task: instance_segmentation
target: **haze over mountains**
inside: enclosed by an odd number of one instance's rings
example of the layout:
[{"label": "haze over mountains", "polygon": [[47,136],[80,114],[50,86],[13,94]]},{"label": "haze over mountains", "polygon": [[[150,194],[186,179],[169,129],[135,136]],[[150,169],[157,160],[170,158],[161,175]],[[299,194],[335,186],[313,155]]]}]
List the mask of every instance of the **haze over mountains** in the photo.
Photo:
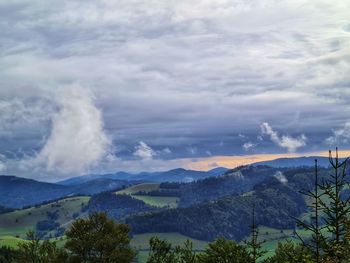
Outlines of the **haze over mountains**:
[{"label": "haze over mountains", "polygon": [[[21,178],[14,176],[0,176],[0,205],[15,208],[19,208],[32,205],[67,196],[78,195],[91,195],[106,191],[116,190],[127,187],[134,184],[145,182],[172,182],[189,183],[224,174],[230,170],[227,168],[220,167],[207,171],[202,171],[188,170],[180,168],[162,172],[143,172],[135,174],[124,172],[118,172],[114,174],[90,175],[86,175],[75,177],[54,183],[40,182],[30,179]],[[315,157],[302,157],[298,158],[284,158],[266,162],[262,162],[251,165],[267,165],[273,167],[290,167],[313,166]],[[244,184],[238,184],[234,187],[240,188],[240,192],[247,190],[246,185],[253,185],[246,180]],[[322,157],[317,157],[320,165],[327,167],[328,158]],[[258,182],[264,179],[263,172],[251,177]],[[196,193],[196,189],[192,188],[191,184],[187,184],[188,191],[184,191],[183,193],[191,192]],[[220,188],[221,192],[219,196],[223,196],[227,193]],[[182,200],[187,199],[183,195]],[[193,199],[199,201],[200,199]]]},{"label": "haze over mountains", "polygon": [[163,182],[167,181],[172,182],[190,182],[192,181],[207,178],[205,177],[216,176],[224,173],[230,169],[222,167],[218,167],[208,171],[202,171],[188,170],[181,168],[173,169],[168,171],[160,172],[143,172],[135,174],[131,173],[123,172],[118,172],[114,174],[90,175],[85,175],[68,179],[61,181],[57,182],[57,184],[68,185],[73,185],[78,184],[89,181],[94,179],[103,178],[122,180],[137,181],[139,180],[157,182]]},{"label": "haze over mountains", "polygon": [[[160,172],[146,172],[135,174],[120,172],[112,174],[78,176],[56,183],[48,183],[11,176],[0,176],[0,236],[24,239],[26,231],[33,229],[44,239],[64,236],[65,232],[76,219],[85,218],[91,213],[102,212],[115,221],[128,224],[132,230],[131,235],[133,239],[144,237],[145,250],[148,254],[150,236],[163,235],[171,239],[175,233],[186,239],[192,239],[204,242],[214,241],[219,235],[239,242],[249,237],[252,208],[254,203],[256,222],[262,230],[261,232],[268,241],[268,246],[275,247],[278,240],[295,239],[295,218],[309,221],[311,214],[308,208],[308,200],[300,192],[314,189],[314,157],[299,158],[279,159],[263,163],[256,163],[229,169],[220,167],[207,171],[188,170],[181,168]],[[320,165],[318,170],[319,180],[328,179],[333,169],[325,162],[328,158],[318,158]],[[341,193],[344,197],[350,195],[350,191],[346,189]],[[142,250],[138,245],[135,249]]]}]

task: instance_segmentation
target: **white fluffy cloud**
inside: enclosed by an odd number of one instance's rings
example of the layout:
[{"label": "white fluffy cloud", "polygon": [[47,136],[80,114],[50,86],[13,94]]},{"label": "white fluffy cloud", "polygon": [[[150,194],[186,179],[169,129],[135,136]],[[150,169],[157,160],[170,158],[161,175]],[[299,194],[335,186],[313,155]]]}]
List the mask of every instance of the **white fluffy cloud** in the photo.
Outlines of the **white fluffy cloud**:
[{"label": "white fluffy cloud", "polygon": [[298,137],[294,138],[290,136],[286,135],[281,136],[275,131],[272,128],[267,122],[265,122],[260,125],[262,134],[267,135],[270,137],[271,141],[275,143],[277,145],[283,148],[285,148],[290,152],[295,152],[297,149],[306,145],[307,137],[303,134]]},{"label": "white fluffy cloud", "polygon": [[288,180],[285,176],[281,171],[277,171],[274,175],[274,176],[277,180],[283,184],[287,184],[288,182]]},{"label": "white fluffy cloud", "polygon": [[144,142],[140,140],[139,145],[136,146],[133,155],[138,157],[144,160],[149,160],[153,158],[153,157],[157,155],[157,153],[149,146]]},{"label": "white fluffy cloud", "polygon": [[331,132],[334,134],[326,139],[326,143],[330,145],[342,144],[346,144],[349,142],[350,138],[350,122],[346,122],[341,128],[337,129],[335,129]]},{"label": "white fluffy cloud", "polygon": [[243,144],[242,147],[245,151],[247,151],[255,147],[257,145],[251,142],[247,142]]},{"label": "white fluffy cloud", "polygon": [[52,128],[44,146],[35,157],[25,159],[22,163],[23,168],[43,167],[49,172],[54,172],[60,174],[80,174],[87,171],[90,167],[95,165],[107,154],[110,142],[104,131],[103,122],[100,110],[94,104],[93,99],[93,95],[85,89],[78,85],[63,88],[57,95],[59,110],[52,118]]},{"label": "white fluffy cloud", "polygon": [[[104,127],[97,130],[111,134],[118,150],[118,157],[128,160],[133,157],[135,141],[142,140],[156,149],[153,165],[158,158],[193,158],[206,156],[207,149],[214,155],[246,154],[243,143],[247,141],[264,145],[264,152],[273,153],[279,146],[294,152],[306,143],[305,137],[273,136],[275,141],[254,139],[257,135],[256,127],[266,120],[293,134],[298,130],[308,135],[308,147],[321,151],[323,141],[330,135],[331,127],[339,127],[348,120],[350,113],[350,82],[349,27],[350,1],[300,0],[191,0],[161,1],[157,0],[39,1],[16,0],[12,1],[0,1],[0,47],[0,153],[13,160],[38,152],[51,170],[60,170],[64,163],[70,171],[97,164],[104,146],[96,146],[96,155],[83,153],[77,169],[59,153],[51,149],[59,140],[52,128],[59,129],[58,117],[67,118],[62,109],[62,100],[58,101],[52,96],[56,87],[78,83],[92,90],[96,98],[91,100],[101,113],[96,126],[102,123]],[[124,169],[123,165],[119,163],[114,169]],[[87,148],[73,143],[74,148]],[[341,147],[349,148],[350,141]],[[160,151],[169,147],[172,152]],[[345,136],[337,136],[342,143]]]}]

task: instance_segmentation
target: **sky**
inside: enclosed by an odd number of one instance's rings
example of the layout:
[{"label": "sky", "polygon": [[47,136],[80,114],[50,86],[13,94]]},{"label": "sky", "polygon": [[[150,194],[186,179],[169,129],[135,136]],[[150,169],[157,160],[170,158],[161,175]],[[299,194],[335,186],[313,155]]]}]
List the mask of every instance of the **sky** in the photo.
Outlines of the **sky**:
[{"label": "sky", "polygon": [[122,170],[131,172],[164,170],[181,167],[205,170],[221,165],[234,166],[241,162],[284,156],[299,156],[324,152],[337,146],[343,150],[350,150],[350,2],[342,0],[289,0],[117,0],[89,1],[62,0],[58,1],[15,0],[0,2],[0,173],[45,180],[50,180],[84,174],[113,172]]}]

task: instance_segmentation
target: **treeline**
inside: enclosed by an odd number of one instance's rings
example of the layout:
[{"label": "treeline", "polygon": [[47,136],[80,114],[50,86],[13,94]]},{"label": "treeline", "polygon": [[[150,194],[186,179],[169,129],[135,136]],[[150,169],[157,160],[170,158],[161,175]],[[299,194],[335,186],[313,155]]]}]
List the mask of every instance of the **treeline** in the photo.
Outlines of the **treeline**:
[{"label": "treeline", "polygon": [[251,207],[254,202],[256,205],[257,222],[262,225],[282,229],[295,227],[295,223],[291,215],[298,216],[307,210],[305,202],[301,195],[291,186],[282,184],[276,178],[270,178],[267,186],[261,187],[257,186],[252,193],[245,195],[230,196],[214,201],[200,204],[185,208],[172,209],[128,217],[125,222],[131,226],[134,233],[161,232],[178,232],[185,235],[202,240],[212,241],[218,236],[222,236],[229,239],[240,240],[249,234],[249,228],[246,223],[251,216]]},{"label": "treeline", "polygon": [[[264,167],[247,167],[245,174],[250,174],[253,170],[256,174],[260,170],[266,172],[266,178],[261,182],[252,187],[250,192],[240,195],[231,195],[215,200],[193,205],[189,207],[173,209],[128,217],[125,222],[131,225],[134,233],[159,232],[178,232],[198,239],[212,241],[218,236],[222,236],[231,239],[240,240],[250,233],[246,223],[250,216],[250,211],[252,203],[256,203],[257,224],[263,225],[279,229],[290,229],[297,228],[294,218],[298,217],[303,213],[307,211],[307,207],[304,196],[299,191],[307,191],[315,189],[313,178],[314,172],[313,168],[290,168],[277,170]],[[220,178],[210,178],[190,184],[197,189],[201,189],[197,193],[201,192],[201,198],[207,191],[209,199],[211,194],[216,192],[208,190],[214,186],[221,189],[230,185],[227,180],[236,175],[227,175]],[[320,180],[326,180],[331,172],[331,168],[319,168],[319,176]],[[225,183],[217,184],[218,180],[224,180]],[[274,173],[268,176],[268,171]],[[345,197],[346,190],[342,191]],[[194,194],[191,191],[188,195]],[[241,178],[241,180],[250,180]],[[180,188],[184,186],[179,184]]]},{"label": "treeline", "polygon": [[211,177],[195,182],[180,185],[180,198],[179,207],[187,207],[192,205],[215,200],[230,195],[239,195],[251,190],[257,184],[270,177],[277,172],[277,169],[271,167],[258,165],[260,166],[247,166],[241,167],[228,171],[224,175],[216,177]]},{"label": "treeline", "polygon": [[142,201],[138,200],[134,198],[129,195],[124,194],[122,195],[118,195],[113,192],[106,192],[92,196],[90,200],[88,205],[89,213],[98,212],[102,212],[106,213],[108,217],[118,221],[126,216],[129,216],[138,213],[152,211],[156,210],[156,208],[146,204]]},{"label": "treeline", "polygon": [[[204,205],[213,204],[218,210],[213,211],[202,205],[185,208],[170,210],[154,214],[164,215],[173,211],[185,211],[193,216],[200,212],[200,216],[194,218],[199,221],[188,222],[187,230],[196,229],[196,224],[203,224],[202,220],[209,218],[209,222],[207,226],[224,231],[218,222],[210,220],[215,217],[219,217],[223,225],[227,222],[241,220],[233,227],[239,230],[245,229],[251,237],[243,245],[231,240],[238,237],[225,237],[225,233],[211,242],[205,250],[201,252],[195,251],[191,242],[187,241],[181,246],[174,246],[168,242],[155,237],[150,239],[150,250],[147,263],[254,263],[258,262],[271,263],[343,263],[350,262],[350,199],[344,197],[344,192],[348,189],[347,160],[340,162],[337,151],[335,159],[330,155],[330,162],[334,171],[329,175],[318,169],[316,162],[314,172],[309,179],[305,178],[305,171],[294,175],[285,174],[270,178],[255,186],[252,192],[244,195],[225,198]],[[18,250],[4,247],[0,248],[0,262],[37,263],[103,262],[130,263],[135,260],[136,252],[130,245],[130,227],[126,224],[119,224],[108,218],[106,213],[90,213],[89,218],[76,220],[66,233],[67,240],[63,248],[58,247],[55,242],[43,241],[33,232],[28,232],[28,240],[19,244]],[[300,238],[300,244],[289,242],[279,243],[273,256],[263,259],[265,252],[262,248],[263,241],[259,239],[258,224],[267,225],[274,220],[284,228],[287,224],[293,224],[310,233],[309,238]],[[307,210],[304,201],[296,189],[297,185],[305,189],[304,193],[310,200],[310,210],[312,217],[308,222],[289,218],[290,213],[300,213]],[[139,219],[144,219],[154,223],[161,222],[161,219],[170,219],[170,217],[160,218],[156,221],[149,220],[149,215],[133,217]],[[169,214],[177,217],[177,221],[182,222],[184,214]],[[290,221],[280,222],[288,217]],[[238,211],[232,208],[238,206]],[[202,207],[199,211],[196,207]],[[154,229],[148,229],[150,233]],[[124,199],[128,202],[134,201]],[[251,223],[247,223],[249,218]]]},{"label": "treeline", "polygon": [[0,205],[0,214],[6,213],[14,211],[14,209],[6,207]]},{"label": "treeline", "polygon": [[96,263],[108,263],[112,262],[119,263],[128,263],[134,260],[136,253],[131,247],[129,234],[130,230],[129,226],[123,224],[119,224],[114,221],[107,218],[106,214],[102,213],[93,213],[86,219],[77,219],[66,233],[67,238],[64,247],[60,247],[54,242],[48,240],[42,241],[37,234],[31,231],[27,235],[27,241],[20,243],[17,249],[5,247],[0,248],[0,263],[79,263],[83,262]]}]

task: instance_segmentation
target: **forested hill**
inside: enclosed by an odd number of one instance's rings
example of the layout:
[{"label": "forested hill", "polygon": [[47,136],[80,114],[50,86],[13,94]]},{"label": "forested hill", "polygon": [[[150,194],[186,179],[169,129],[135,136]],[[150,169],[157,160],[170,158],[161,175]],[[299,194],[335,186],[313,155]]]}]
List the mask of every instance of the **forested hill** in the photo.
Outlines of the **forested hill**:
[{"label": "forested hill", "polygon": [[77,185],[69,186],[60,185],[52,183],[41,182],[30,179],[22,178],[14,176],[10,176],[0,175],[0,205],[13,208],[20,208],[26,206],[36,205],[40,203],[68,196],[81,194],[86,195],[91,195],[105,191],[119,189],[131,185],[131,182],[121,180],[103,179],[98,179]]},{"label": "forested hill", "polygon": [[[303,197],[298,190],[303,190],[312,189],[314,172],[312,168],[299,168],[297,169],[290,169],[277,173],[252,187],[251,191],[241,194],[236,194],[227,196],[214,201],[197,204],[184,208],[180,208],[140,215],[132,216],[126,219],[126,223],[130,224],[135,233],[158,232],[178,232],[198,239],[207,240],[211,240],[219,236],[234,239],[238,241],[249,234],[249,226],[253,200],[256,205],[256,211],[257,223],[263,225],[282,229],[295,227],[295,221],[292,216],[297,217],[306,211],[307,207]],[[328,175],[329,170],[322,168],[319,172],[321,178]]]},{"label": "forested hill", "polygon": [[191,183],[181,185],[180,190],[180,200],[179,207],[185,207],[196,204],[217,199],[224,196],[235,194],[241,194],[251,190],[257,183],[261,182],[267,178],[275,175],[280,169],[259,165],[261,166],[252,166],[250,165],[236,168],[228,171],[223,175],[216,177],[211,177]]},{"label": "forested hill", "polygon": [[107,214],[109,218],[114,219],[118,221],[122,218],[126,216],[138,213],[150,211],[157,210],[156,208],[148,205],[143,202],[125,194],[121,195],[118,195],[113,192],[106,192],[95,195],[90,199],[88,208],[90,213],[97,212],[103,212]]}]

